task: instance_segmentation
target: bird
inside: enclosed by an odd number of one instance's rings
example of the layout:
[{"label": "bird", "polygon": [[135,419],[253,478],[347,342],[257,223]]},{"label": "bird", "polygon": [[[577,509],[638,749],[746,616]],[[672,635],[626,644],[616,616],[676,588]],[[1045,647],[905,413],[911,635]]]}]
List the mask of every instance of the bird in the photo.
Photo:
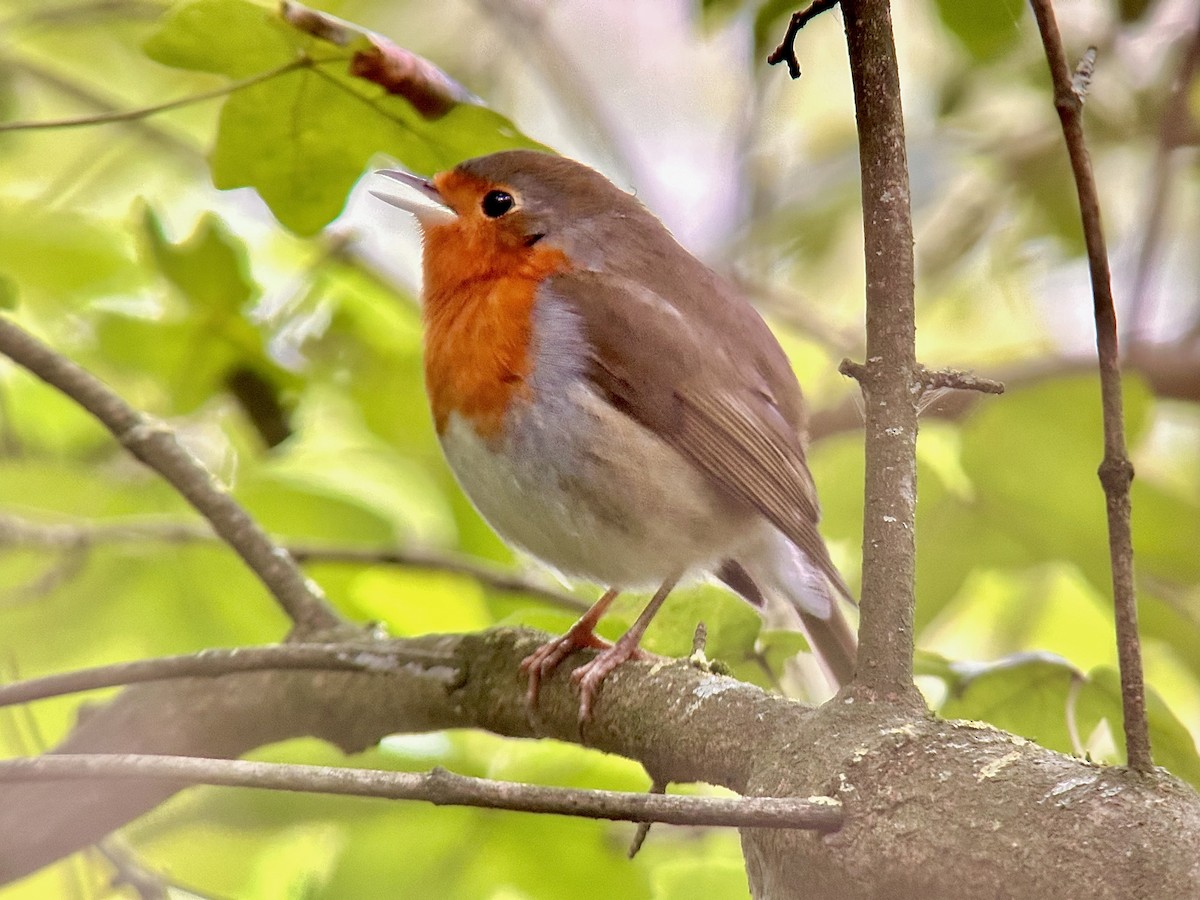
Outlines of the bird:
[{"label": "bird", "polygon": [[[428,178],[395,168],[375,173],[407,188],[401,193],[371,190],[374,197],[414,215],[422,233],[422,306],[425,386],[442,451],[466,495],[501,538],[563,574],[605,587],[601,598],[563,635],[545,643],[523,660],[528,704],[536,709],[541,684],[577,649],[601,651],[571,673],[579,691],[579,720],[590,719],[602,682],[625,661],[646,656],[639,645],[650,621],[679,581],[713,575],[757,608],[777,601],[791,605],[835,688],[853,678],[857,639],[838,601],[855,602],[818,529],[819,504],[806,457],[806,413],[800,385],[779,342],[753,306],[733,285],[686,250],[640,201],[585,164],[542,150],[508,150],[474,158]],[[599,637],[594,629],[620,592],[655,591],[634,624],[613,644]]]}]

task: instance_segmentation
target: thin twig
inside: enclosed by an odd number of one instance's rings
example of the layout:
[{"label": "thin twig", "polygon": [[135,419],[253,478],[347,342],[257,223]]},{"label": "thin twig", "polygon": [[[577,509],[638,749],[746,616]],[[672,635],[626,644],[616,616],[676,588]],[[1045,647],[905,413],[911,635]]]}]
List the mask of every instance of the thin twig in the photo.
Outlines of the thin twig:
[{"label": "thin twig", "polygon": [[[1170,344],[1141,344],[1128,347],[1125,352],[1125,370],[1141,374],[1156,397],[1200,404],[1200,349],[1184,339]],[[1095,358],[1080,356],[1030,360],[1001,369],[997,383],[1011,390],[1094,371]],[[859,394],[853,394],[837,404],[813,411],[808,424],[810,437],[815,440],[863,427],[863,406]],[[979,398],[972,393],[956,392],[942,395],[921,414],[951,420],[961,418],[974,408]]]},{"label": "thin twig", "polygon": [[209,521],[217,534],[231,546],[259,578],[302,633],[338,625],[342,620],[327,604],[319,588],[305,576],[287,552],[272,541],[238,502],[223,489],[200,461],[178,443],[173,432],[165,425],[135,410],[91,374],[47,346],[6,317],[0,316],[0,351],[44,381],[67,395],[99,420],[130,453],[162,476]]},{"label": "thin twig", "polygon": [[1082,121],[1083,96],[1072,78],[1050,0],[1031,0],[1045,50],[1054,87],[1054,104],[1059,115],[1077,189],[1092,284],[1103,415],[1104,457],[1098,469],[1106,500],[1118,651],[1128,764],[1137,771],[1149,771],[1153,765],[1150,750],[1133,577],[1130,488],[1134,472],[1126,450],[1117,324],[1107,253],[1096,184],[1084,140]]},{"label": "thin twig", "polygon": [[95,845],[95,851],[111,865],[114,871],[112,882],[113,887],[126,887],[133,891],[140,900],[169,900],[171,884],[164,876],[146,866],[138,859],[129,846],[114,836]]},{"label": "thin twig", "polygon": [[801,76],[801,70],[795,50],[795,40],[800,30],[812,19],[838,5],[839,0],[815,0],[810,6],[803,10],[793,13],[782,41],[767,58],[766,62],[772,66],[782,62],[787,62],[790,77],[795,80]]},{"label": "thin twig", "polygon": [[[627,852],[627,858],[634,859],[640,851],[649,833],[652,822],[640,822]],[[649,790],[649,794],[665,795],[668,784],[663,780],[655,778]]]},{"label": "thin twig", "polygon": [[47,120],[0,122],[0,132],[63,129],[139,120],[164,112],[223,97],[300,69],[312,67],[316,62],[308,57],[302,57],[275,68],[238,81],[231,82],[218,88],[159,104],[130,110],[113,111],[78,117]]},{"label": "thin twig", "polygon": [[432,570],[467,576],[492,589],[510,593],[525,594],[548,602],[560,608],[577,613],[585,612],[589,608],[589,604],[564,592],[552,589],[515,573],[505,571],[465,558],[427,551],[396,548],[356,548],[322,544],[288,543],[288,549],[300,563],[338,563],[368,565],[390,565]]},{"label": "thin twig", "polygon": [[[586,611],[588,604],[566,593],[546,586],[518,574],[454,555],[397,547],[359,547],[311,542],[291,542],[276,538],[298,563],[304,563],[397,566],[438,571],[466,576],[493,590],[529,595],[574,613]],[[172,544],[209,543],[219,540],[208,527],[180,522],[144,520],[118,520],[105,522],[75,521],[67,523],[41,523],[0,511],[0,547],[33,547],[63,552],[77,558],[79,553],[100,544],[146,541],[159,541]],[[35,586],[29,585],[21,593],[31,593]]]},{"label": "thin twig", "polygon": [[359,643],[313,644],[290,643],[268,646],[205,650],[197,653],[124,662],[72,671],[0,685],[0,708],[90,690],[180,678],[218,677],[236,672],[303,669],[334,671],[390,671],[404,665],[417,664],[427,668],[446,669],[448,682],[455,678],[456,664],[452,657],[417,650],[383,651]]},{"label": "thin twig", "polygon": [[421,801],[439,805],[453,805],[603,819],[683,825],[807,829],[827,832],[839,829],[843,821],[842,803],[830,797],[790,798],[751,797],[729,798],[666,795],[537,786],[462,776],[438,768],[426,773],[414,773],[235,760],[129,754],[53,754],[0,761],[0,782],[127,779],[140,780],[152,779],[211,785]]},{"label": "thin twig", "polygon": [[91,24],[104,20],[152,21],[162,16],[163,6],[148,0],[94,0],[94,2],[71,2],[60,5],[47,5],[20,11],[0,20],[0,32],[11,32],[19,29],[50,25],[61,28]]}]

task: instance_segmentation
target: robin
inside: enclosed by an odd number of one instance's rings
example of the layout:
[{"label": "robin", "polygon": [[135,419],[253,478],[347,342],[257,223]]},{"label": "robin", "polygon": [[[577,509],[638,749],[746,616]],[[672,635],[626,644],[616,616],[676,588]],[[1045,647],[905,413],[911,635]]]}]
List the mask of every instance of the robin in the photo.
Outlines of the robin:
[{"label": "robin", "polygon": [[[778,342],[752,306],[732,286],[686,251],[639,201],[581,163],[546,153],[516,149],[469,160],[428,180],[397,169],[378,172],[413,189],[412,196],[374,195],[415,215],[423,232],[423,305],[426,387],[443,452],[467,495],[501,537],[565,574],[605,585],[606,592],[570,629],[523,660],[533,707],[541,681],[577,648],[602,651],[571,675],[580,688],[580,719],[588,719],[600,684],[622,662],[642,655],[638,644],[652,618],[680,579],[711,573],[757,607],[776,597],[791,604],[835,685],[853,676],[857,644],[834,595],[853,600],[817,529],[819,509],[805,454],[805,412],[800,387]],[[621,590],[657,589],[631,628],[612,645],[593,630]]]}]

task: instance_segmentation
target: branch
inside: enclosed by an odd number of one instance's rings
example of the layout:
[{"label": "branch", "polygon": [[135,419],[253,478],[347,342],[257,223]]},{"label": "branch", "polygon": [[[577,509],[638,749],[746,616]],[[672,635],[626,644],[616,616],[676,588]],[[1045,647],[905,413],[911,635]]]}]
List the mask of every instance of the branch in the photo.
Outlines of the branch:
[{"label": "branch", "polygon": [[917,401],[921,388],[921,374],[915,358],[915,324],[913,238],[901,95],[888,0],[845,0],[842,4],[858,125],[864,222],[866,281],[866,364],[859,374],[865,400],[866,465],[859,661],[856,680],[881,695],[906,695],[913,703],[920,703],[912,680],[914,611]]},{"label": "branch", "polygon": [[170,428],[136,411],[91,374],[37,340],[6,317],[0,316],[0,351],[78,403],[101,422],[132,455],[164,477],[196,509],[208,520],[217,534],[233,548],[259,578],[301,633],[333,627],[342,621],[326,603],[319,588],[305,576],[285,550],[274,543],[235,500],[217,482],[200,461],[179,444]]},{"label": "branch", "polygon": [[435,120],[444,116],[460,103],[477,101],[473,94],[431,62],[399,46],[382,36],[323,12],[309,8],[293,0],[282,0],[279,6],[279,15],[286,23],[299,31],[351,51],[348,73],[378,85],[391,94],[403,97],[424,119]]},{"label": "branch", "polygon": [[341,547],[328,544],[289,543],[288,548],[298,562],[335,563],[372,565],[392,565],[439,571],[467,576],[490,588],[505,592],[523,594],[538,598],[560,608],[576,613],[586,612],[590,605],[562,591],[557,591],[514,573],[501,570],[469,559],[426,551],[396,548],[365,548]]},{"label": "branch", "polygon": [[1153,767],[1149,741],[1133,575],[1130,487],[1134,473],[1126,448],[1117,325],[1106,246],[1096,185],[1084,139],[1081,113],[1088,80],[1084,71],[1072,78],[1050,0],[1031,0],[1042,38],[1054,87],[1054,101],[1061,123],[1076,184],[1092,283],[1103,413],[1104,457],[1098,471],[1106,499],[1117,640],[1128,764],[1137,771],[1148,771]]},{"label": "branch", "polygon": [[916,371],[924,392],[935,391],[954,390],[996,395],[1004,393],[1005,387],[1001,381],[981,377],[965,370],[951,369],[931,370],[918,364]]},{"label": "branch", "polygon": [[[547,736],[641,761],[655,782],[706,781],[751,796],[782,798],[829,794],[844,803],[845,823],[835,837],[819,838],[809,832],[769,828],[743,829],[751,878],[758,896],[792,896],[799,884],[813,900],[855,896],[988,898],[1000,877],[1011,896],[1101,900],[1138,896],[1150,877],[1156,899],[1200,897],[1200,871],[1194,866],[1196,841],[1200,839],[1200,797],[1170,777],[1101,768],[974,723],[945,723],[891,704],[829,703],[818,710],[679,662],[630,662],[608,680],[584,739],[578,732],[576,695],[569,672],[591,656],[581,651],[543,685],[537,720],[530,722],[519,663],[544,636],[511,628],[480,634],[347,642],[375,656],[410,656],[415,662],[385,671],[260,671],[138,685],[83,718],[56,754],[143,754],[228,758],[292,737],[313,736],[352,752],[372,746],[385,735],[471,726],[514,737]],[[0,882],[11,881],[104,835],[167,799],[196,773],[180,772],[155,779],[105,777],[5,784],[0,805]],[[981,867],[995,878],[962,879],[965,866]],[[754,752],[729,752],[745,743],[753,735]]]},{"label": "branch", "polygon": [[812,19],[821,13],[831,10],[840,0],[815,0],[808,8],[793,13],[782,41],[766,60],[769,65],[775,65],[781,62],[787,62],[790,77],[795,80],[802,75],[794,44],[799,31]]},{"label": "branch", "polygon": [[61,129],[140,120],[164,112],[227,96],[247,88],[315,64],[314,60],[306,56],[275,68],[238,81],[231,82],[221,87],[163,103],[131,110],[114,111],[79,117],[36,121],[17,121],[0,123],[0,132]]},{"label": "branch", "polygon": [[[532,596],[574,613],[586,612],[586,603],[564,592],[555,590],[518,574],[454,555],[394,547],[360,547],[308,542],[279,541],[297,563],[402,566],[465,575],[494,590]],[[173,544],[210,543],[219,540],[210,529],[181,522],[143,521],[75,521],[67,523],[45,523],[33,521],[0,511],[0,548],[28,546],[68,552],[87,550],[99,544],[154,540]]]},{"label": "branch", "polygon": [[135,21],[154,21],[162,15],[162,5],[146,0],[91,0],[91,2],[70,2],[59,5],[44,5],[14,13],[6,19],[0,19],[0,32],[11,32],[21,28],[50,25],[60,27],[92,24],[113,19]]},{"label": "branch", "polygon": [[722,798],[548,787],[462,776],[439,768],[424,774],[308,765],[131,754],[119,755],[74,754],[0,760],[0,782],[19,782],[108,779],[158,779],[186,783],[430,802],[435,805],[450,805],[639,822],[655,822],[675,825],[810,829],[825,832],[836,831],[843,822],[842,803],[829,797],[793,798]]},{"label": "branch", "polygon": [[407,664],[452,667],[452,657],[417,651],[380,653],[367,651],[361,645],[288,643],[269,646],[205,650],[198,653],[133,661],[83,669],[0,685],[0,708],[75,693],[103,688],[190,677],[217,677],[239,672],[300,669],[331,671],[390,671]]},{"label": "branch", "polygon": [[[1125,356],[1125,368],[1142,376],[1157,397],[1200,404],[1200,349],[1184,339],[1170,344],[1143,343],[1127,348]],[[1013,390],[1052,379],[1094,371],[1095,358],[1056,357],[1013,364],[997,373],[1000,377],[994,382]],[[809,423],[809,433],[814,440],[861,428],[863,423],[862,401],[849,396],[839,404],[813,411]],[[921,410],[922,415],[953,420],[966,416],[980,399],[971,392],[943,394]]]}]

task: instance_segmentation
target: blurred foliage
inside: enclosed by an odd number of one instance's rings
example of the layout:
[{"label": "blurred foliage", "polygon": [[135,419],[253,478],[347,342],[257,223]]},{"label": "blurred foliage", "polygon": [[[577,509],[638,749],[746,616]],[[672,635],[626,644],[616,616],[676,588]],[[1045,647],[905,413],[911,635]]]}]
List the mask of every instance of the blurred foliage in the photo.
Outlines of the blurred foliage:
[{"label": "blurred foliage", "polygon": [[[345,0],[321,5],[437,62],[484,99],[427,122],[402,99],[347,74],[344,49],[295,32],[268,3],[215,0],[38,3],[0,0],[0,119],[49,120],[132,110],[212,91],[228,93],[149,117],[84,128],[0,132],[0,306],[139,405],[166,419],[271,531],[287,538],[452,551],[518,565],[458,492],[438,453],[421,386],[419,317],[411,288],[417,239],[390,210],[358,202],[355,182],[389,156],[422,173],[537,136],[646,190],[659,213],[718,263],[736,258],[773,320],[815,407],[834,406],[852,393],[835,373],[861,321],[861,237],[852,110],[837,12],[811,22],[796,42],[805,76],[796,84],[762,63],[795,6],[773,0],[528,4],[526,20],[494,3]],[[1079,227],[1038,38],[1022,2],[907,0],[896,4],[918,237],[921,358],[992,372],[1037,363],[1043,372],[955,423],[927,418],[919,448],[918,667],[930,701],[946,715],[986,720],[1056,749],[1114,761],[1122,752],[1102,496],[1094,473],[1102,452],[1097,381],[1055,361],[1086,350],[1092,334]],[[124,830],[138,861],[208,895],[239,897],[745,897],[746,889],[736,834],[656,827],[636,861],[624,859],[633,826],[530,815],[196,788]],[[78,547],[0,546],[0,648],[15,678],[134,658],[279,639],[287,623],[233,556],[215,545],[141,539]],[[1136,464],[1134,533],[1156,760],[1200,786],[1200,410],[1126,381],[1127,426]],[[1144,235],[1160,114],[1196,12],[1191,0],[1089,0],[1060,11],[1070,52],[1102,48],[1086,115],[1121,289]],[[119,452],[86,415],[23,372],[0,366],[0,514],[40,522],[169,524],[193,519],[182,500]],[[492,592],[459,575],[315,563],[310,570],[345,614],[406,635],[523,623],[561,632],[572,615],[531,598]],[[351,763],[422,771],[438,764],[463,773],[555,784],[641,791],[649,782],[635,764],[569,746],[460,733],[394,739]],[[708,625],[708,651],[741,678],[818,697],[822,686],[784,664],[805,644],[715,586],[678,591],[650,629],[651,649],[686,656],[697,621]],[[810,453],[831,543],[845,572],[858,570],[863,463],[860,433],[820,439]],[[1195,319],[1195,201],[1165,213],[1155,309],[1136,339],[1175,341]],[[0,892],[3,898],[125,895],[98,854],[86,853]],[[5,753],[31,753],[65,734],[78,712],[78,697],[0,712]],[[302,740],[260,751],[263,759],[345,764],[330,747]],[[624,597],[601,630],[613,637],[637,615],[639,599]],[[1196,200],[1197,172],[1179,166],[1171,195]],[[692,55],[717,47],[721,64],[697,67]]]}]

